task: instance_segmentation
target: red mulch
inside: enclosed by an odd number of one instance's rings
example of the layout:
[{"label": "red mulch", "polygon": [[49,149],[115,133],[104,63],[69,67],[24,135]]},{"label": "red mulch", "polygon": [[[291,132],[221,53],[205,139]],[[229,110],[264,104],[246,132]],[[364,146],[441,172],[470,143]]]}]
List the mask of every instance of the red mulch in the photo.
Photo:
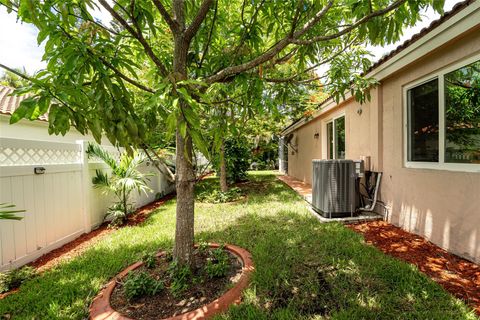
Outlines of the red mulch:
[{"label": "red mulch", "polygon": [[[72,241],[46,254],[29,264],[31,266],[36,268],[40,272],[47,270],[60,263],[61,261],[68,260],[79,255],[106,235],[115,230],[115,228],[109,228],[107,222],[98,228],[88,233],[83,234],[79,237]],[[135,212],[128,217],[125,226],[133,226],[141,223],[146,220],[152,211],[174,197],[174,194],[170,194],[156,201],[150,203],[137,209]]]},{"label": "red mulch", "polygon": [[480,266],[474,263],[461,258],[442,249],[420,236],[410,233],[388,223],[383,221],[374,221],[370,222],[346,225],[351,229],[364,235],[366,242],[373,245],[382,251],[387,254],[415,265],[420,270],[442,286],[449,292],[456,297],[463,300],[474,308],[477,314],[480,315]]}]

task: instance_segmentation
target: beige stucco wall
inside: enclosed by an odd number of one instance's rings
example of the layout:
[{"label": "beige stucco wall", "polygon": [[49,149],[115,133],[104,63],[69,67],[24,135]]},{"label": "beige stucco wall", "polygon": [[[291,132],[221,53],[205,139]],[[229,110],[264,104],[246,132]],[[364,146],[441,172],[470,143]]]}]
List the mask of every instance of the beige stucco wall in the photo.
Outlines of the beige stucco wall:
[{"label": "beige stucco wall", "polygon": [[381,133],[382,127],[381,123],[382,119],[381,108],[381,95],[382,89],[381,87],[371,90],[371,100],[361,104],[352,99],[344,106],[346,118],[346,159],[360,159],[364,156],[370,156],[370,169],[373,171],[382,171],[382,158]]},{"label": "beige stucco wall", "polygon": [[[372,100],[362,106],[353,100],[349,100],[294,131],[299,151],[293,155],[289,152],[289,174],[311,184],[312,159],[326,158],[325,133],[325,123],[335,114],[344,113],[346,118],[346,158],[357,159],[361,156],[371,156],[372,170],[384,172],[380,193],[381,200],[389,205],[388,220],[404,229],[421,235],[443,248],[474,261],[480,262],[480,172],[464,172],[441,170],[404,168],[403,121],[403,86],[426,76],[434,72],[480,52],[480,32],[473,32],[454,41],[383,80],[380,86],[371,92]],[[319,140],[312,138],[315,132],[321,133]],[[362,110],[361,115],[356,111]]]},{"label": "beige stucco wall", "polygon": [[[312,180],[312,159],[327,159],[326,124],[333,119],[343,115],[345,116],[346,158],[351,159],[360,159],[361,156],[370,156],[373,170],[379,171],[381,164],[381,150],[379,150],[378,140],[380,127],[378,125],[378,96],[380,89],[374,89],[372,92],[372,99],[368,102],[362,105],[352,99],[348,100],[302,126],[294,131],[294,138],[291,143],[296,144],[297,153],[290,145],[288,160],[288,174],[307,183],[311,184]],[[314,133],[319,133],[319,139],[314,138]]]},{"label": "beige stucco wall", "polygon": [[[54,142],[73,143],[78,140],[82,140],[96,142],[91,134],[83,135],[72,127],[70,129],[65,136],[62,135],[48,134],[48,123],[44,121],[30,121],[24,119],[14,124],[9,124],[10,117],[5,115],[0,115],[0,137],[17,139],[30,140],[49,141]],[[102,138],[102,145],[111,145],[107,138]]]},{"label": "beige stucco wall", "polygon": [[312,175],[312,167],[311,163],[312,159],[317,159],[321,157],[322,149],[321,136],[317,139],[313,138],[315,133],[320,133],[321,130],[320,119],[317,118],[300,128],[294,132],[294,137],[292,140],[292,146],[288,146],[288,174],[298,179],[310,184]]},{"label": "beige stucco wall", "polygon": [[480,173],[468,172],[458,172],[441,170],[404,168],[403,121],[403,86],[451,64],[458,62],[467,57],[480,53],[480,35],[477,31],[420,60],[382,82],[383,100],[383,163],[384,178],[382,184],[382,199],[391,207],[389,220],[405,229],[424,236],[441,247],[480,263]]}]

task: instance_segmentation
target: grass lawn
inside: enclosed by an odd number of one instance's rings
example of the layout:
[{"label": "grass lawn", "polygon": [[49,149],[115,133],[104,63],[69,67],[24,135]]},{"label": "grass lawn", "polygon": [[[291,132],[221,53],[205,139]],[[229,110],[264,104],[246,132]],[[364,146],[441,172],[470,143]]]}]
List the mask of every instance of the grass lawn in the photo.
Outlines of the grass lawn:
[{"label": "grass lawn", "polygon": [[[250,182],[241,187],[248,193],[248,198],[234,204],[196,204],[196,240],[232,243],[244,247],[252,253],[256,269],[251,285],[244,295],[244,302],[218,318],[225,319],[476,319],[475,315],[465,304],[454,298],[412,266],[386,256],[375,248],[364,244],[361,236],[339,224],[321,224],[306,210],[303,200],[268,172],[259,172],[250,175]],[[143,225],[123,228],[106,236],[80,256],[65,262],[22,285],[20,292],[0,301],[0,318],[7,313],[14,319],[81,319],[87,317],[89,304],[103,284],[125,267],[138,259],[140,253],[145,250],[168,249],[173,245],[175,214],[175,199],[157,209]],[[201,182],[212,187],[217,183],[217,179],[210,178]]]}]

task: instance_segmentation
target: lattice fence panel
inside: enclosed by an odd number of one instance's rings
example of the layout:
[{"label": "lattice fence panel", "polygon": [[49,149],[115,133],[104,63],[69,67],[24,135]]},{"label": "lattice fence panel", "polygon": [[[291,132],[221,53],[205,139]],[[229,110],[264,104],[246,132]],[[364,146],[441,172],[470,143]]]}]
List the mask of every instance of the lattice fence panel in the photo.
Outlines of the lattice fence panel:
[{"label": "lattice fence panel", "polygon": [[28,165],[70,164],[81,163],[81,150],[79,146],[75,144],[68,144],[48,143],[44,142],[40,143],[16,143],[12,140],[7,141],[3,140],[0,146],[0,165],[5,166]]}]

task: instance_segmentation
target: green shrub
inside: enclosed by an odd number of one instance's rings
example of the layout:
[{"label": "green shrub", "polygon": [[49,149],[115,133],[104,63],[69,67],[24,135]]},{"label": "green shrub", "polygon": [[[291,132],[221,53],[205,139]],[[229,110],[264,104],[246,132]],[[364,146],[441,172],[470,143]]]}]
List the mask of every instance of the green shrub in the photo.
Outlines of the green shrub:
[{"label": "green shrub", "polygon": [[233,187],[228,190],[229,191],[223,192],[217,189],[209,190],[198,193],[197,199],[198,201],[208,203],[223,203],[236,201],[240,199],[243,195],[240,188],[236,187]]},{"label": "green shrub", "polygon": [[128,274],[123,284],[124,293],[128,300],[132,301],[133,300],[143,296],[155,295],[164,289],[164,283],[161,281],[155,279],[148,273],[144,271],[139,271],[137,272],[133,271]]},{"label": "green shrub", "polygon": [[198,245],[198,251],[201,253],[207,253],[208,249],[209,251],[209,246],[208,242],[200,242]]},{"label": "green shrub", "polygon": [[[247,176],[247,170],[249,169],[251,153],[248,142],[245,138],[239,137],[234,138],[229,138],[225,140],[225,162],[227,174],[227,179],[229,183],[233,183],[246,180]],[[214,165],[217,172],[219,172],[220,162],[219,155],[214,160]]]},{"label": "green shrub", "polygon": [[147,268],[152,269],[156,266],[156,254],[154,253],[144,253],[142,257],[142,261]]},{"label": "green shrub", "polygon": [[210,257],[207,260],[205,268],[206,273],[209,278],[222,277],[226,276],[230,266],[229,258],[227,253],[222,246],[211,251]]},{"label": "green shrub", "polygon": [[18,287],[25,281],[32,278],[36,275],[36,270],[29,266],[24,266],[24,267],[5,272],[6,273],[0,273],[0,293],[6,292]]},{"label": "green shrub", "polygon": [[177,297],[183,292],[188,289],[189,285],[192,275],[190,268],[187,266],[182,266],[177,263],[177,261],[173,261],[170,265],[168,270],[171,280],[170,291],[173,296]]},{"label": "green shrub", "polygon": [[[109,225],[113,227],[122,225],[127,217],[127,214],[126,216],[123,203],[115,203],[107,209],[106,215],[105,218],[106,221],[110,221]],[[131,205],[127,205],[127,209],[126,211],[129,215],[130,214],[134,211],[134,207]]]},{"label": "green shrub", "polygon": [[111,171],[110,176],[100,170],[96,170],[96,176],[92,178],[93,187],[101,190],[105,194],[113,194],[116,199],[115,204],[107,210],[107,214],[105,220],[110,221],[112,225],[119,225],[124,223],[126,218],[133,210],[133,204],[129,202],[132,192],[137,191],[140,196],[142,192],[146,194],[152,191],[147,184],[149,174],[144,174],[139,171],[139,166],[145,161],[145,156],[136,152],[130,154],[127,152],[122,153],[118,161],[112,155],[97,144],[93,144],[89,143],[87,151],[89,158],[94,158],[100,160],[110,167]]}]

